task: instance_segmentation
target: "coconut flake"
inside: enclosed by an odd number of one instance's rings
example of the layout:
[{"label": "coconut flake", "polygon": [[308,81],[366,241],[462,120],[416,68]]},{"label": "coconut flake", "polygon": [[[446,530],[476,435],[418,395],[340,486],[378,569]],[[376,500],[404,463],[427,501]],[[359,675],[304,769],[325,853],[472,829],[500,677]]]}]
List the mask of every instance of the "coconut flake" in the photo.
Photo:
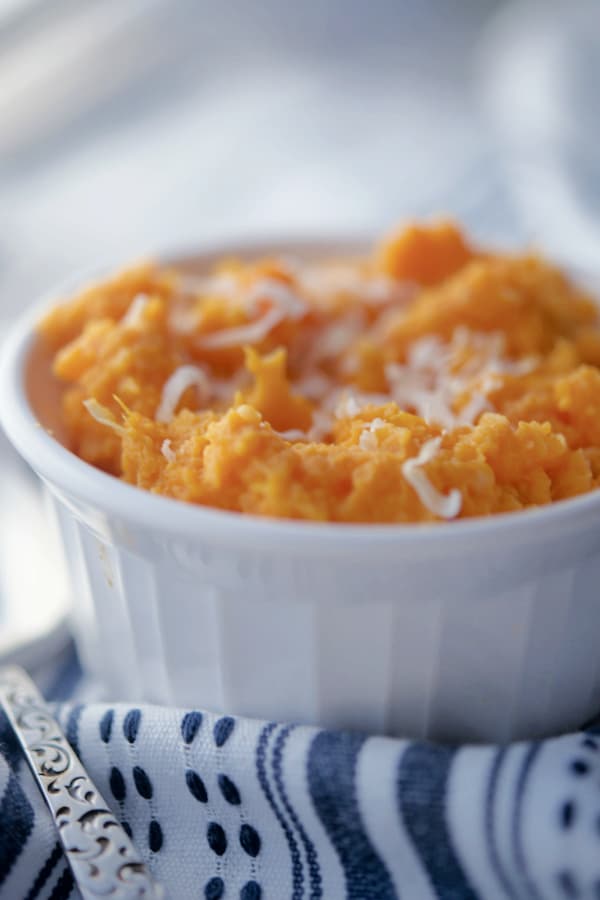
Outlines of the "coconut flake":
[{"label": "coconut flake", "polygon": [[286,318],[285,312],[277,307],[272,307],[262,317],[246,325],[210,333],[198,340],[198,347],[205,349],[216,349],[260,343],[276,326]]},{"label": "coconut flake", "polygon": [[378,442],[375,434],[371,432],[367,429],[363,430],[359,439],[359,446],[363,451],[375,452],[378,448]]},{"label": "coconut flake", "polygon": [[369,305],[376,306],[380,306],[393,303],[398,304],[407,305],[412,302],[419,291],[419,285],[414,282],[406,281],[398,281],[380,276],[366,280],[363,285],[363,295],[364,299]]},{"label": "coconut flake", "polygon": [[119,424],[110,410],[99,403],[94,399],[88,399],[83,401],[83,405],[94,419],[101,424],[112,429],[122,437],[126,432],[125,427]]},{"label": "coconut flake", "polygon": [[201,313],[197,301],[207,297],[216,297],[225,303],[234,300],[239,293],[239,282],[233,275],[224,273],[210,276],[179,275],[178,292],[169,308],[169,326],[176,334],[189,335],[196,331],[201,317]]},{"label": "coconut flake", "polygon": [[210,385],[206,372],[197,366],[191,365],[184,365],[175,370],[168,379],[163,387],[161,400],[155,416],[157,422],[167,423],[172,419],[182,394],[191,386],[195,386],[199,393],[201,402],[206,400],[210,393]]},{"label": "coconut flake", "polygon": [[457,425],[473,425],[476,420],[484,411],[488,411],[492,409],[491,404],[486,396],[481,393],[474,393],[469,401],[460,411],[455,417]]},{"label": "coconut flake", "polygon": [[330,301],[332,296],[343,294],[358,298],[364,278],[351,266],[340,264],[324,266],[314,265],[313,266],[305,265],[296,269],[296,277],[300,280],[303,287],[318,300]]},{"label": "coconut flake", "polygon": [[370,405],[379,406],[384,405],[390,402],[390,396],[386,394],[382,394],[368,393],[356,390],[352,390],[345,387],[333,391],[324,399],[323,406],[326,412],[330,413],[336,418],[351,418],[355,416],[365,407]]},{"label": "coconut flake", "polygon": [[497,362],[495,368],[493,364],[489,370],[491,374],[507,374],[516,376],[520,376],[528,374],[534,370],[539,364],[539,359],[534,356],[529,356],[519,360],[502,360]]},{"label": "coconut flake", "polygon": [[324,266],[312,266],[296,267],[295,273],[305,290],[320,300],[329,300],[332,295],[346,295],[375,307],[392,303],[404,304],[412,301],[420,288],[415,282],[399,281],[382,276],[372,276],[359,272],[355,266],[339,264]]},{"label": "coconut flake", "polygon": [[235,395],[237,391],[247,387],[251,381],[251,375],[245,368],[239,370],[228,379],[211,378],[210,383],[210,395],[220,401],[229,401],[228,406]]},{"label": "coconut flake", "polygon": [[215,349],[259,343],[281,322],[288,318],[296,320],[304,314],[306,307],[303,301],[286,285],[274,279],[262,279],[251,286],[245,297],[245,306],[252,312],[260,300],[269,300],[274,304],[258,319],[244,325],[215,332],[202,336],[198,341],[198,346],[205,349]]},{"label": "coconut flake", "polygon": [[176,458],[176,454],[173,450],[171,446],[171,439],[165,439],[162,443],[161,448],[161,452],[165,459],[169,462],[173,462]]},{"label": "coconut flake", "polygon": [[356,338],[363,332],[365,325],[364,315],[359,310],[354,310],[326,328],[316,336],[310,356],[311,363],[317,363],[341,355]]},{"label": "coconut flake", "polygon": [[428,423],[437,423],[446,428],[452,428],[457,422],[451,406],[453,396],[450,384],[447,380],[443,380],[443,373],[433,373],[423,368],[414,368],[410,365],[403,366],[396,364],[390,364],[385,369],[386,377],[390,386],[391,396],[400,408],[414,409],[416,413]]},{"label": "coconut flake", "polygon": [[422,467],[432,460],[438,454],[441,443],[441,437],[436,437],[425,442],[421,447],[417,456],[404,461],[402,465],[403,476],[415,491],[423,504],[432,514],[445,519],[453,519],[459,514],[462,506],[462,495],[459,489],[452,489],[446,496],[440,492],[432,485]]},{"label": "coconut flake", "polygon": [[356,416],[360,411],[361,407],[355,394],[350,391],[344,391],[342,397],[337,403],[334,410],[334,414],[336,418],[350,418]]},{"label": "coconut flake", "polygon": [[[340,391],[334,391],[326,400],[321,409],[314,409],[312,416],[312,426],[308,432],[308,440],[320,442],[331,432],[334,418],[351,418],[357,415],[365,405],[378,405],[389,402],[389,398],[381,395],[355,393],[344,389]],[[376,419],[372,422],[386,424],[380,419]],[[376,423],[374,430],[381,426]]]},{"label": "coconut flake", "polygon": [[275,431],[279,436],[289,441],[301,441],[309,439],[308,433],[299,429],[289,429],[284,431]]},{"label": "coconut flake", "polygon": [[225,273],[214,275],[200,276],[180,274],[178,280],[178,285],[181,290],[198,296],[207,295],[223,297],[225,299],[234,299],[239,288],[239,282],[233,275]]},{"label": "coconut flake", "polygon": [[[389,364],[385,370],[391,396],[400,407],[412,409],[428,423],[437,423],[447,430],[462,425],[473,425],[482,412],[493,408],[487,396],[493,379],[506,374],[519,375],[528,374],[537,364],[536,358],[529,357],[516,361],[504,358],[505,338],[500,332],[483,333],[473,332],[465,326],[459,326],[455,330],[449,343],[443,343],[437,335],[426,336],[414,342],[408,352],[406,365]],[[471,350],[473,355],[455,371],[451,371],[456,352]],[[460,396],[471,389],[471,399],[457,414],[453,411]],[[472,391],[473,380],[482,379],[479,391]]]},{"label": "coconut flake", "polygon": [[121,321],[121,324],[125,327],[138,327],[141,323],[143,315],[149,301],[148,295],[141,293],[135,297]]},{"label": "coconut flake", "polygon": [[259,301],[266,299],[285,312],[287,317],[294,319],[302,318],[306,310],[306,304],[288,284],[272,278],[265,278],[257,281],[251,285],[245,296],[245,303],[248,308],[253,309]]},{"label": "coconut flake", "polygon": [[303,377],[295,383],[295,387],[296,391],[308,399],[317,400],[321,400],[331,388],[331,379],[319,372],[314,372]]},{"label": "coconut flake", "polygon": [[378,441],[375,432],[386,425],[385,421],[378,417],[374,419],[364,427],[359,438],[359,444],[360,448],[366,451],[376,451],[378,448]]},{"label": "coconut flake", "polygon": [[169,327],[176,335],[189,335],[193,333],[198,326],[200,319],[200,315],[197,309],[187,303],[184,306],[180,298],[170,306],[169,313]]},{"label": "coconut flake", "polygon": [[312,425],[308,433],[309,440],[316,442],[322,442],[326,436],[330,433],[333,425],[332,418],[329,414],[322,410],[317,409],[313,411],[312,418]]},{"label": "coconut flake", "polygon": [[446,369],[450,361],[451,354],[449,346],[443,343],[437,335],[426,335],[413,343],[408,350],[408,365],[412,368],[420,370],[429,370],[433,372],[440,372]]}]

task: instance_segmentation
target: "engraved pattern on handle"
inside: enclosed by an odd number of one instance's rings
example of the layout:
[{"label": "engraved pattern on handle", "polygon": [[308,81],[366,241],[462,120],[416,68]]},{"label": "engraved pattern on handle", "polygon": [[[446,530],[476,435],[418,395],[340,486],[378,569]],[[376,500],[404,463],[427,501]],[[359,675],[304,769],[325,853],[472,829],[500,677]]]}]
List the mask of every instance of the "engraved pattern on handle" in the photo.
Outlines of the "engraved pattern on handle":
[{"label": "engraved pattern on handle", "polygon": [[40,694],[25,672],[17,667],[0,668],[0,701],[20,743],[56,824],[64,850],[83,900],[101,897],[116,900],[165,900],[164,889],[155,882],[127,834],[112,813],[67,741],[58,723],[48,711]]}]

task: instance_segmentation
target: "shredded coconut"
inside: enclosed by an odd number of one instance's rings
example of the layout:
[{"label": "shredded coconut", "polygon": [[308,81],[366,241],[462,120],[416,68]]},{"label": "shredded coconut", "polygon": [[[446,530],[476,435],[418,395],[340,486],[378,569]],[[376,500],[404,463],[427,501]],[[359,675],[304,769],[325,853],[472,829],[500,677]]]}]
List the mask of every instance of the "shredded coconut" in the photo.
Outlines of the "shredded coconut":
[{"label": "shredded coconut", "polygon": [[355,394],[349,391],[345,391],[343,395],[335,407],[334,414],[336,418],[349,418],[358,414],[361,408]]},{"label": "shredded coconut", "polygon": [[313,346],[309,361],[314,364],[337,356],[343,353],[354,340],[361,334],[365,326],[365,317],[360,311],[354,310],[318,334]]},{"label": "shredded coconut", "polygon": [[297,268],[296,277],[300,279],[303,287],[318,300],[323,301],[329,304],[332,294],[336,295],[343,294],[358,298],[363,280],[353,268],[344,265],[312,266],[306,264],[301,268]]},{"label": "shredded coconut", "polygon": [[267,299],[287,314],[285,316],[295,320],[302,317],[306,310],[306,303],[285,283],[273,278],[264,278],[254,283],[247,292],[245,298],[245,305],[252,310],[259,301]]},{"label": "shredded coconut", "polygon": [[136,327],[140,325],[144,311],[149,301],[149,297],[145,294],[141,293],[141,294],[136,295],[122,319],[121,324],[126,327]]},{"label": "shredded coconut", "polygon": [[254,311],[258,302],[266,299],[274,304],[258,319],[243,325],[207,334],[198,340],[198,346],[207,349],[215,349],[241,345],[249,345],[259,343],[281,322],[288,318],[296,320],[304,314],[306,307],[302,300],[286,285],[274,279],[262,279],[251,286],[245,297],[245,304],[250,312]]},{"label": "shredded coconut", "polygon": [[178,292],[174,297],[169,308],[169,327],[177,334],[194,334],[201,320],[201,307],[197,302],[208,297],[216,297],[225,303],[233,301],[239,293],[239,282],[233,275],[224,273],[210,276],[179,275]]},{"label": "shredded coconut", "polygon": [[401,282],[383,277],[378,277],[365,280],[363,287],[363,296],[365,301],[372,306],[380,306],[390,303],[399,304],[403,305],[412,302],[419,290],[419,286],[415,283],[407,281]]},{"label": "shredded coconut", "polygon": [[101,424],[112,429],[121,436],[125,434],[126,430],[123,426],[118,424],[112,412],[94,399],[88,399],[83,401],[83,405],[94,419]]},{"label": "shredded coconut", "polygon": [[402,305],[413,300],[419,289],[418,285],[412,282],[396,280],[382,276],[370,276],[356,271],[355,267],[337,264],[324,267],[312,266],[296,267],[295,273],[305,290],[317,299],[328,303],[333,295],[344,295],[376,307],[393,303]]},{"label": "shredded coconut", "polygon": [[331,432],[332,424],[332,419],[330,415],[322,410],[317,409],[313,411],[312,418],[312,424],[308,434],[309,440],[316,442],[320,442]]},{"label": "shredded coconut", "polygon": [[165,439],[161,446],[161,452],[165,459],[169,462],[173,462],[176,458],[176,454],[173,450],[171,446],[171,439]]},{"label": "shredded coconut", "polygon": [[385,421],[378,417],[377,417],[365,426],[359,438],[359,444],[360,448],[366,451],[376,451],[378,448],[378,441],[375,432],[386,425]]},{"label": "shredded coconut", "polygon": [[[505,336],[497,332],[478,333],[462,326],[455,329],[451,341],[445,345],[435,334],[416,340],[408,350],[406,365],[390,364],[385,369],[391,397],[402,408],[412,409],[428,423],[437,423],[447,430],[462,425],[473,425],[482,412],[493,408],[487,396],[488,391],[498,383],[498,377],[505,374],[520,375],[527,374],[538,364],[534,356],[515,361],[504,358]],[[455,403],[469,388],[472,393],[471,399],[458,413],[454,412]],[[455,357],[467,348],[472,356],[461,365]],[[481,380],[478,390],[473,391],[473,382]],[[452,363],[459,368],[453,371]]]},{"label": "shredded coconut", "polygon": [[211,396],[218,400],[228,402],[228,406],[238,390],[245,388],[251,381],[250,373],[245,369],[241,369],[228,379],[220,379],[212,377],[210,381]]},{"label": "shredded coconut", "polygon": [[216,349],[242,345],[250,345],[259,343],[281,322],[285,319],[285,312],[277,307],[273,307],[257,320],[242,326],[226,329],[208,334],[198,340],[198,346],[205,349]]},{"label": "shredded coconut", "polygon": [[169,309],[169,327],[175,334],[182,335],[188,335],[193,333],[197,328],[200,321],[200,314],[198,309],[186,302],[185,304],[179,299],[172,303]]},{"label": "shredded coconut", "polygon": [[457,425],[473,425],[478,417],[485,411],[493,409],[486,395],[479,393],[474,393],[469,401],[460,411],[455,417]]},{"label": "shredded coconut", "polygon": [[306,375],[295,384],[296,391],[309,399],[316,400],[322,399],[327,392],[331,389],[331,379],[324,375],[318,372]]},{"label": "shredded coconut", "polygon": [[369,405],[373,405],[377,406],[384,405],[390,402],[390,396],[386,394],[369,393],[345,388],[341,388],[332,391],[324,400],[323,407],[327,412],[332,414],[336,418],[351,418],[356,415],[365,407]]},{"label": "shredded coconut", "polygon": [[222,273],[208,276],[200,276],[180,274],[178,281],[179,288],[185,292],[193,294],[197,296],[217,296],[233,300],[239,287],[237,279],[231,274]]},{"label": "shredded coconut", "polygon": [[403,366],[395,364],[389,364],[385,370],[392,399],[403,409],[414,409],[419,416],[429,423],[436,423],[446,428],[452,428],[455,424],[455,417],[451,407],[452,396],[449,383],[443,381],[441,375],[422,369],[414,368],[410,365]]},{"label": "shredded coconut", "polygon": [[359,440],[359,447],[363,450],[373,452],[378,449],[378,442],[375,434],[366,428],[361,434]]},{"label": "shredded coconut", "polygon": [[462,506],[462,495],[459,489],[453,489],[446,495],[442,494],[432,485],[422,467],[432,460],[438,454],[441,443],[441,437],[436,437],[425,442],[420,449],[417,456],[404,461],[402,465],[402,472],[406,480],[416,492],[420,500],[427,509],[435,515],[445,519],[453,519],[459,514]]},{"label": "shredded coconut", "polygon": [[408,351],[408,363],[410,367],[420,370],[426,369],[436,372],[440,372],[444,370],[448,367],[451,357],[451,351],[449,346],[443,343],[437,335],[427,335],[414,342],[410,347]]},{"label": "shredded coconut", "polygon": [[292,441],[302,441],[310,439],[307,433],[299,429],[290,429],[281,432],[279,431],[276,432],[279,436],[287,440]]},{"label": "shredded coconut", "polygon": [[197,366],[191,365],[184,365],[175,370],[163,386],[161,400],[155,416],[157,422],[169,422],[173,417],[182,394],[191,386],[195,386],[200,394],[200,402],[206,401],[210,393],[210,384],[206,372]]},{"label": "shredded coconut", "polygon": [[526,375],[533,371],[539,364],[539,360],[533,356],[529,356],[519,360],[503,360],[493,361],[490,365],[489,370],[490,374],[507,374],[517,376]]}]

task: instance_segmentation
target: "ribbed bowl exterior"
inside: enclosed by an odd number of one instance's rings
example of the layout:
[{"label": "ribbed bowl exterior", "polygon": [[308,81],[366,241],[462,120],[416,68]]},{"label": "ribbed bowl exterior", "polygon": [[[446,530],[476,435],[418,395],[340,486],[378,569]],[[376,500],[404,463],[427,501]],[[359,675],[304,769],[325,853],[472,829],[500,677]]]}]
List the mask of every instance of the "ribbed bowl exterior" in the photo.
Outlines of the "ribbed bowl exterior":
[{"label": "ribbed bowl exterior", "polygon": [[461,554],[433,555],[402,552],[306,556],[273,551],[268,545],[246,550],[223,547],[200,529],[194,537],[170,536],[114,518],[107,519],[59,493],[54,505],[73,582],[75,631],[84,666],[102,684],[108,697],[199,707],[235,714],[318,724],[328,727],[448,740],[500,740],[542,736],[580,725],[598,711],[600,692],[600,538],[587,527],[582,534],[558,535],[516,547],[509,534],[481,552],[477,541],[468,540]]}]

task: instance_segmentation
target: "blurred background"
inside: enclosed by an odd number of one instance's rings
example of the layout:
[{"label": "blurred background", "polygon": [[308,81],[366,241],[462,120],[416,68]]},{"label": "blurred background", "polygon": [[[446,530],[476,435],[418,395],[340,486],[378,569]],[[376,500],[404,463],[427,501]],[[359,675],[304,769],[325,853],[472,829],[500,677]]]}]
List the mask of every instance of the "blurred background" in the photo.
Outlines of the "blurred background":
[{"label": "blurred background", "polygon": [[[164,248],[232,236],[338,229],[375,233],[407,217],[444,213],[456,214],[479,238],[511,244],[533,242],[576,265],[594,268],[600,251],[600,4],[595,0],[301,0],[0,0],[0,317],[0,332],[20,308],[75,269],[120,262]],[[16,478],[15,462],[3,450],[0,509],[12,508],[23,493],[5,494]],[[23,554],[12,548],[8,556],[22,566]]]},{"label": "blurred background", "polygon": [[568,239],[582,256],[581,239],[557,238],[555,231],[583,230],[587,249],[595,242],[585,226],[592,206],[600,210],[596,141],[600,127],[600,5],[595,2],[468,0],[303,0],[302,4],[275,0],[0,0],[0,315],[7,317],[66,272],[100,262],[121,261],[156,249],[230,234],[335,228],[377,231],[407,216],[452,211],[485,237],[512,240],[532,239],[560,245]]}]

